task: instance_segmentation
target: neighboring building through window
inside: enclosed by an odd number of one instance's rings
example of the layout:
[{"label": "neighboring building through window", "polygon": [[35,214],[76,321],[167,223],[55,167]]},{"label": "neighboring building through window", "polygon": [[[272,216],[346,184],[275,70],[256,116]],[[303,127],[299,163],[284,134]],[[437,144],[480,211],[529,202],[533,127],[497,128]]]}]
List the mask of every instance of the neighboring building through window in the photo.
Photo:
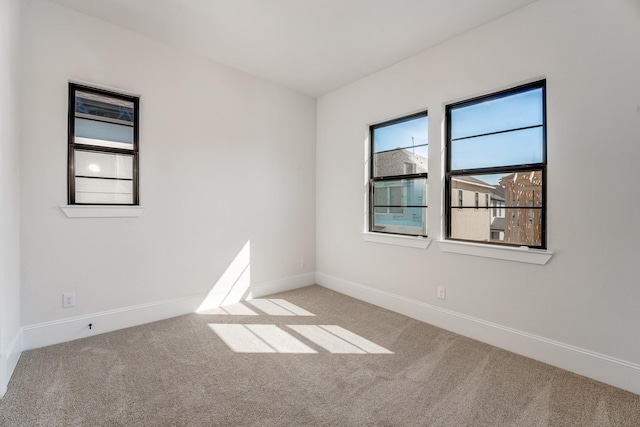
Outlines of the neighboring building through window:
[{"label": "neighboring building through window", "polygon": [[68,153],[68,204],[114,205],[139,205],[138,182],[138,171],[139,97],[132,96],[70,83],[69,88]]},{"label": "neighboring building through window", "polygon": [[[546,248],[546,227],[545,204],[546,182],[546,151],[545,80],[498,93],[446,106],[447,133],[446,208],[446,227],[448,239],[542,248]],[[460,192],[476,192],[475,201],[471,199],[460,207]],[[478,210],[478,193],[484,193],[485,206],[493,208]]]},{"label": "neighboring building through window", "polygon": [[428,124],[427,113],[423,112],[395,120],[370,126],[371,155],[370,164],[370,178],[369,231],[399,234],[426,236],[427,218],[427,169],[428,147]]}]

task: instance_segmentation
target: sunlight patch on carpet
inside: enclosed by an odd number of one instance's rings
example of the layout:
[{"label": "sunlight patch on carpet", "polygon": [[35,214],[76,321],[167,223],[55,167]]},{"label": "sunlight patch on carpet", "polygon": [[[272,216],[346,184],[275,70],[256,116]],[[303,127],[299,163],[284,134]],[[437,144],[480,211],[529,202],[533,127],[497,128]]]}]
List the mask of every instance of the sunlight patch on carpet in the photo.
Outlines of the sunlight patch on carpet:
[{"label": "sunlight patch on carpet", "polygon": [[209,326],[231,350],[240,353],[289,353],[308,354],[317,352],[299,340],[275,325],[209,324]]},{"label": "sunlight patch on carpet", "polygon": [[[280,353],[313,354],[318,352],[276,325],[270,324],[207,324],[227,346],[236,353]],[[332,354],[394,354],[391,351],[337,325],[287,325],[291,330],[318,346]]]},{"label": "sunlight patch on carpet", "polygon": [[331,353],[340,354],[393,354],[392,352],[347,330],[336,325],[287,325],[288,327]]},{"label": "sunlight patch on carpet", "polygon": [[206,310],[200,311],[199,314],[229,315],[257,316],[259,314],[252,310],[248,307],[241,303],[235,303],[237,304],[232,304],[218,307],[214,307]]},{"label": "sunlight patch on carpet", "polygon": [[252,305],[259,310],[271,316],[315,316],[315,315],[283,299],[254,299],[246,301],[246,302]]}]

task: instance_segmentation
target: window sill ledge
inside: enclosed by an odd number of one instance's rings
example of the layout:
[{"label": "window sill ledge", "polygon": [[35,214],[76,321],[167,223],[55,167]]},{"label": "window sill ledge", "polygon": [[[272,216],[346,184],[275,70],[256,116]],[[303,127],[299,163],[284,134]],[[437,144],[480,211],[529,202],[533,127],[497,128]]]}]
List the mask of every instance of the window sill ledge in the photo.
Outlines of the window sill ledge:
[{"label": "window sill ledge", "polygon": [[541,265],[546,264],[554,253],[546,250],[532,249],[525,247],[510,247],[489,245],[465,242],[461,242],[446,240],[448,241],[438,240],[438,245],[443,252],[455,253],[460,254],[490,258]]},{"label": "window sill ledge", "polygon": [[109,206],[87,205],[68,205],[64,206],[60,206],[60,208],[68,218],[113,218],[136,217],[140,217],[144,211],[144,207],[140,206]]},{"label": "window sill ledge", "polygon": [[387,234],[370,232],[362,232],[362,236],[365,241],[379,243],[416,248],[421,249],[426,249],[429,245],[431,241],[429,238]]}]

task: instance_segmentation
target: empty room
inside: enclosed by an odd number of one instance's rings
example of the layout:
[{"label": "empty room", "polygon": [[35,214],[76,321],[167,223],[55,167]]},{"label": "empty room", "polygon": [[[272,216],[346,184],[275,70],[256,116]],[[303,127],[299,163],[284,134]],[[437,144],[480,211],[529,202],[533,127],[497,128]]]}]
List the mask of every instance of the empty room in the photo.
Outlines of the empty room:
[{"label": "empty room", "polygon": [[640,154],[640,0],[0,0],[0,426],[178,425],[263,426],[640,426],[640,194],[637,185]]}]

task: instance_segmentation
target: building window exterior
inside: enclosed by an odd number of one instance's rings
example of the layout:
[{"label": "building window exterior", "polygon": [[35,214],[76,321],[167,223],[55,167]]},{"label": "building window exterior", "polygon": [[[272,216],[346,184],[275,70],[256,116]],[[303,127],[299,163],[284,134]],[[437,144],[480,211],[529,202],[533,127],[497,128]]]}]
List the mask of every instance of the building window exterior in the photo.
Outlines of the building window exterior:
[{"label": "building window exterior", "polygon": [[68,205],[139,205],[138,154],[139,120],[139,98],[96,88],[70,83],[69,89],[68,140]]},{"label": "building window exterior", "polygon": [[426,111],[398,119],[370,126],[370,150],[371,154],[369,176],[369,231],[373,232],[423,236],[427,235],[427,194],[428,120]]},{"label": "building window exterior", "polygon": [[[447,239],[546,249],[546,207],[545,203],[546,185],[546,81],[539,81],[512,89],[446,106],[446,122],[447,126],[446,145],[447,164],[446,175],[446,235]],[[459,205],[460,192],[475,192],[476,196],[474,205]],[[493,209],[478,210],[478,194],[484,194],[486,207],[490,201]],[[458,204],[453,200],[454,194],[458,195]]]}]

